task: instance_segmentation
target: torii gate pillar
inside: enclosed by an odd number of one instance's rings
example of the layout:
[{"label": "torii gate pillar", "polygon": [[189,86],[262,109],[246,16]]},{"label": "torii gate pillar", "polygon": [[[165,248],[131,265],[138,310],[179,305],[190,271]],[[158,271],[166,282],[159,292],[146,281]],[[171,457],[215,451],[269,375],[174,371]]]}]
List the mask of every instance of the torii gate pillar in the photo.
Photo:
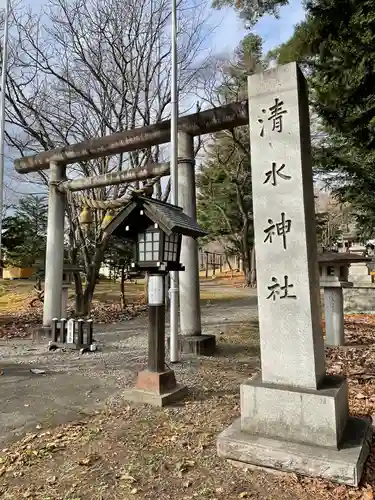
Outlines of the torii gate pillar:
[{"label": "torii gate pillar", "polygon": [[[198,241],[183,235],[181,250],[181,262],[185,267],[185,271],[179,273],[180,315],[181,341],[182,350],[186,352],[203,355],[212,355],[215,349],[216,339],[215,335],[202,335],[201,320],[200,294],[198,250]],[[196,191],[194,161],[194,137],[184,132],[179,132],[178,139],[178,204],[186,214],[196,220]]]},{"label": "torii gate pillar", "polygon": [[51,161],[50,168],[50,179],[48,205],[47,240],[45,270],[45,294],[43,312],[43,328],[49,328],[53,318],[61,319],[62,289],[64,252],[64,228],[65,206],[66,195],[58,190],[54,182],[65,181],[65,167]]}]

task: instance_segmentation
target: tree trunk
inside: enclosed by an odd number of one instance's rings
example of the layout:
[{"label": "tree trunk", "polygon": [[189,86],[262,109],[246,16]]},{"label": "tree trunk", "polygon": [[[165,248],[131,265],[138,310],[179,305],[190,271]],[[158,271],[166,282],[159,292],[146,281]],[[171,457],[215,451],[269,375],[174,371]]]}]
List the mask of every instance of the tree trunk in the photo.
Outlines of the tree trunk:
[{"label": "tree trunk", "polygon": [[244,224],[242,232],[242,251],[243,269],[245,278],[244,285],[246,287],[251,287],[251,261],[250,248],[248,240],[249,236],[249,224],[247,220]]},{"label": "tree trunk", "polygon": [[223,254],[225,255],[225,259],[228,266],[229,270],[231,273],[232,275],[232,279],[233,277],[233,269],[231,264],[230,261],[229,257],[227,253]]},{"label": "tree trunk", "polygon": [[124,310],[126,306],[125,291],[125,279],[126,275],[125,272],[126,265],[124,263],[121,268],[121,282],[120,286],[121,292],[121,304],[122,310]]},{"label": "tree trunk", "polygon": [[37,291],[42,291],[42,279],[40,273],[38,273],[37,276],[36,280],[36,284],[35,286]]},{"label": "tree trunk", "polygon": [[247,265],[245,268],[244,266],[244,287],[251,287],[251,271]]},{"label": "tree trunk", "polygon": [[256,269],[255,250],[255,245],[253,245],[251,249],[251,269],[250,286],[254,288],[255,286],[256,288]]},{"label": "tree trunk", "polygon": [[82,280],[80,275],[78,271],[77,273],[74,273],[75,293],[75,315],[80,317],[83,313],[83,303],[84,305],[83,291]]},{"label": "tree trunk", "polygon": [[161,200],[162,196],[162,192],[161,183],[159,179],[155,184],[154,187],[154,194],[156,199]]},{"label": "tree trunk", "polygon": [[87,274],[87,278],[86,285],[83,295],[83,301],[81,311],[81,316],[89,316],[91,308],[91,305],[95,289],[99,276],[99,270],[102,262],[108,239],[102,241],[100,245],[96,250],[94,256],[93,261],[88,270]]},{"label": "tree trunk", "polygon": [[87,281],[83,296],[82,312],[81,313],[82,316],[89,316],[91,308],[91,305],[96,285],[98,275],[94,266],[94,264],[87,275]]}]

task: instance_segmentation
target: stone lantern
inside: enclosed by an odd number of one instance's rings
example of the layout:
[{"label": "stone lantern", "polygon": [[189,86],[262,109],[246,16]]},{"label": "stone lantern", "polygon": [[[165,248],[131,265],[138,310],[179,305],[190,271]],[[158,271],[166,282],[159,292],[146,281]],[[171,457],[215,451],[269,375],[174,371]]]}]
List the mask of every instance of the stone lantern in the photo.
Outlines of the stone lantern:
[{"label": "stone lantern", "polygon": [[352,263],[367,262],[372,259],[359,255],[348,253],[342,253],[326,252],[318,255],[320,278],[320,286],[324,292],[324,302],[326,333],[326,345],[337,346],[344,345],[345,341],[344,330],[344,316],[343,293],[343,288],[353,287],[353,283],[349,282],[349,268]]},{"label": "stone lantern", "polygon": [[134,245],[132,268],[141,269],[148,272],[149,335],[148,350],[148,365],[147,370],[139,372],[136,387],[128,392],[126,396],[128,400],[147,402],[161,407],[186,395],[187,387],[177,386],[174,371],[165,367],[165,276],[170,271],[183,271],[184,267],[180,262],[181,239],[183,235],[197,238],[207,234],[195,221],[184,213],[180,207],[142,196],[134,196],[132,200],[118,213],[106,227],[104,231],[107,235],[114,235],[119,238],[130,239]]}]

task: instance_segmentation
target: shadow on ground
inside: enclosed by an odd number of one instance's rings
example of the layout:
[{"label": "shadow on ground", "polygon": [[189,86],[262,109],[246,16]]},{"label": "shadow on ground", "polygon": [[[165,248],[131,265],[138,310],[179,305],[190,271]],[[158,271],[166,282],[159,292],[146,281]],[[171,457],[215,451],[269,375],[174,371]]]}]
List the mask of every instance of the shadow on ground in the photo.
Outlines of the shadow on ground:
[{"label": "shadow on ground", "polygon": [[223,344],[218,345],[217,350],[214,357],[229,357],[241,354],[244,356],[259,357],[260,353],[260,346],[254,346],[243,344]]},{"label": "shadow on ground", "polygon": [[215,296],[208,298],[204,297],[200,300],[203,307],[209,307],[210,305],[221,304],[221,303],[230,304],[232,303],[237,305],[248,306],[257,306],[257,297],[252,295],[245,297],[241,293],[241,295],[229,297],[225,296]]},{"label": "shadow on ground", "polygon": [[[94,335],[102,349],[99,352],[81,355],[75,351],[59,351],[52,353],[47,351],[47,346],[28,339],[1,340],[0,389],[2,396],[2,411],[0,415],[0,443],[4,445],[19,438],[26,432],[49,427],[80,418],[86,414],[91,414],[121,400],[124,389],[133,385],[137,371],[143,369],[147,360],[147,338],[148,326],[147,317],[140,317],[118,324],[96,325]],[[227,371],[239,369],[241,376],[245,371],[241,364],[247,361],[252,364],[259,351],[257,344],[246,331],[245,324],[249,332],[257,330],[255,297],[242,295],[236,291],[232,300],[219,300],[202,309],[202,322],[205,333],[212,333],[218,336],[218,350],[216,356],[211,359],[211,364]],[[180,381],[185,376],[189,385],[198,386],[200,382],[192,382],[192,378],[201,379],[200,368],[208,362],[203,359],[197,358],[176,369],[176,376]],[[35,368],[45,370],[45,374],[38,375],[29,371]],[[237,358],[236,366],[231,366],[231,358]],[[221,286],[218,294],[223,291]]]}]

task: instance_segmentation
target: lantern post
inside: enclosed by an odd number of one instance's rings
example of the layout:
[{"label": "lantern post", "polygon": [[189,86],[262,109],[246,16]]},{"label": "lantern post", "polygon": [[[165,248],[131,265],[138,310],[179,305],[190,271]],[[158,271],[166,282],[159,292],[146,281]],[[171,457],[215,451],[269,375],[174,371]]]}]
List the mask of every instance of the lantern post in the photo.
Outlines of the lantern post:
[{"label": "lantern post", "polygon": [[131,267],[148,272],[148,300],[149,312],[148,357],[147,368],[139,372],[135,388],[126,391],[125,398],[132,401],[144,402],[157,406],[163,406],[182,398],[187,392],[187,387],[177,384],[174,371],[165,365],[165,297],[166,277],[169,272],[176,272],[183,271],[184,267],[180,261],[182,235],[194,238],[207,234],[196,221],[184,213],[180,207],[153,199],[135,195],[129,204],[118,214],[112,220],[105,229],[106,233],[133,241],[133,260]]}]

